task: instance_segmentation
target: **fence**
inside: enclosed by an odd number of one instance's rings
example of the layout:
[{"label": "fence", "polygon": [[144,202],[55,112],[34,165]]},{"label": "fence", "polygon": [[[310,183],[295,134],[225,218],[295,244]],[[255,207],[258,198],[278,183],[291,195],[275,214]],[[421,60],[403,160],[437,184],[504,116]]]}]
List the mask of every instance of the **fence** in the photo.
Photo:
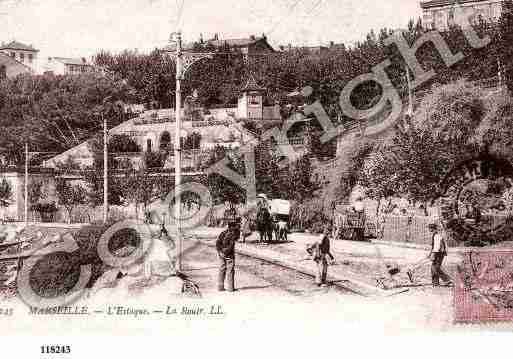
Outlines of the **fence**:
[{"label": "fence", "polygon": [[368,219],[376,223],[377,235],[378,240],[401,242],[423,245],[431,245],[431,236],[428,227],[428,225],[436,220],[436,217],[422,216],[412,216],[414,217],[401,216],[387,215],[380,221],[375,219]]},{"label": "fence", "polygon": [[[412,216],[414,217],[386,215],[381,222],[375,218],[367,220],[376,223],[376,237],[380,240],[410,243],[422,245],[431,245],[431,235],[428,228],[429,223],[437,222],[438,217],[422,216]],[[482,221],[488,228],[496,228],[505,222],[509,215],[494,214],[492,215],[483,215]],[[448,237],[448,246],[454,246],[458,244],[452,239]]]}]

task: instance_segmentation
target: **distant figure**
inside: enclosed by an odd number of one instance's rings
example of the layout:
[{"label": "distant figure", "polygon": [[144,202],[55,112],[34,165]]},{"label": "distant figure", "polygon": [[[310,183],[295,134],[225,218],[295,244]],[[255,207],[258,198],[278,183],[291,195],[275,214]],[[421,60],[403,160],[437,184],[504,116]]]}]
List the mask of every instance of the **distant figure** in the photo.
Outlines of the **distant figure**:
[{"label": "distant figure", "polygon": [[229,223],[229,222],[234,220],[237,216],[237,211],[233,203],[231,202],[227,202],[226,205],[227,209],[225,210],[223,215],[224,221],[225,224]]},{"label": "distant figure", "polygon": [[231,292],[235,291],[235,285],[234,281],[235,275],[235,244],[240,235],[240,222],[236,219],[228,222],[228,229],[222,232],[219,236],[216,242],[216,249],[218,253],[220,264],[218,276],[218,291],[225,291],[225,279],[227,282],[227,290]]},{"label": "distant figure", "polygon": [[365,221],[365,208],[364,204],[363,199],[360,195],[356,200],[353,205],[353,209],[355,213],[356,211],[357,217],[357,222],[354,228],[354,240],[361,241],[365,240],[364,239]]},{"label": "distant figure", "polygon": [[323,287],[327,286],[326,280],[327,278],[328,258],[329,256],[333,262],[334,259],[330,252],[329,230],[327,229],[323,232],[320,240],[314,243],[307,245],[306,249],[311,258],[316,262],[317,266],[317,270],[315,279],[315,283],[319,286]]},{"label": "distant figure", "polygon": [[240,237],[240,241],[243,243],[245,243],[246,238],[251,234],[250,223],[250,219],[248,214],[247,213],[242,215],[241,222]]},{"label": "distant figure", "polygon": [[272,241],[272,222],[270,213],[269,209],[265,195],[259,195],[260,199],[258,203],[256,223],[257,227],[257,231],[259,232],[259,242]]},{"label": "distant figure", "polygon": [[437,224],[431,223],[428,227],[432,235],[432,241],[431,250],[428,256],[432,261],[431,271],[432,277],[432,282],[433,286],[440,286],[439,280],[441,279],[448,284],[450,284],[451,280],[449,276],[443,271],[441,267],[444,259],[447,254],[447,247],[446,242],[444,236],[440,232]]}]

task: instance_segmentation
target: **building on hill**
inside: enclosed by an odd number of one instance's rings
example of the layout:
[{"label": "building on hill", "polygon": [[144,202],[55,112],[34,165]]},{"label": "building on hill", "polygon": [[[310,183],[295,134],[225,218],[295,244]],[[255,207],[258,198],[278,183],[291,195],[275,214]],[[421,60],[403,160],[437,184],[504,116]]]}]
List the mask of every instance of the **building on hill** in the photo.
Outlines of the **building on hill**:
[{"label": "building on hill", "polygon": [[7,78],[12,78],[21,74],[32,73],[32,69],[28,66],[16,60],[12,57],[4,53],[0,53],[0,81]]},{"label": "building on hill", "polygon": [[452,24],[464,23],[458,19],[458,16],[463,16],[470,17],[471,23],[478,23],[481,19],[485,21],[496,21],[500,18],[502,9],[501,0],[421,0],[420,5],[422,12],[422,24],[428,29],[446,30]]},{"label": "building on hill", "polygon": [[[227,50],[234,51],[240,51],[246,59],[247,58],[255,55],[270,54],[276,52],[270,44],[269,44],[265,35],[259,37],[252,35],[246,38],[234,38],[220,39],[219,34],[215,34],[214,38],[204,41],[202,35],[198,41],[183,44],[183,51],[207,50],[210,49],[214,51],[223,51]],[[175,45],[171,45],[165,48],[166,52],[175,51],[176,49]]]},{"label": "building on hill", "polygon": [[[241,96],[236,107],[205,109],[196,104],[196,100],[191,97],[187,98],[182,109],[182,138],[195,135],[200,141],[194,145],[194,149],[207,151],[218,145],[231,148],[238,147],[243,143],[253,140],[251,133],[243,129],[240,123],[246,121],[253,122],[257,128],[261,126],[281,123],[280,107],[276,104],[272,106],[265,106],[265,95],[266,89],[258,85],[254,77],[250,76],[246,84],[241,90]],[[143,152],[170,151],[170,157],[174,156],[172,151],[175,134],[175,109],[159,109],[145,111],[134,118],[124,122],[109,131],[111,135],[124,134],[132,138]],[[89,166],[93,164],[93,155],[87,141],[44,162],[44,167],[55,167],[58,162],[65,162],[71,158],[83,166]],[[173,162],[169,161],[169,167],[173,167]],[[186,161],[183,166],[187,166]]]},{"label": "building on hill", "polygon": [[51,73],[57,75],[76,75],[94,71],[93,65],[88,62],[85,58],[76,58],[54,57],[49,57],[47,62],[44,68],[44,73]]},{"label": "building on hill", "polygon": [[34,48],[32,45],[28,45],[21,43],[17,41],[12,41],[8,43],[2,43],[0,47],[0,52],[5,54],[9,56],[19,62],[27,66],[34,72],[36,72],[37,61],[37,57],[39,50]]},{"label": "building on hill", "polygon": [[292,44],[288,44],[287,46],[280,45],[278,50],[285,53],[287,52],[291,52],[295,51],[307,54],[315,54],[319,55],[328,53],[330,51],[343,51],[347,49],[343,43],[335,43],[334,41],[330,41],[329,45],[305,46],[292,46]]}]

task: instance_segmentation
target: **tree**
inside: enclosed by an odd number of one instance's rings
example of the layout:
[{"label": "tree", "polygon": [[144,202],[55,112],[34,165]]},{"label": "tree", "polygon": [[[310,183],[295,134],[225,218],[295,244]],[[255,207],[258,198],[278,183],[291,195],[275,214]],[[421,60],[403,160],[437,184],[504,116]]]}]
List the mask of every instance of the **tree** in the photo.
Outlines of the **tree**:
[{"label": "tree", "polygon": [[513,61],[512,63],[513,54],[513,1],[509,0],[502,0],[502,12],[499,24],[499,48],[498,55],[500,56],[507,87],[510,91],[513,91]]},{"label": "tree", "polygon": [[184,140],[182,149],[185,150],[198,149],[200,148],[201,138],[201,134],[197,132],[193,132],[189,134],[188,134],[186,138]]},{"label": "tree", "polygon": [[[206,179],[206,184],[210,191],[214,203],[230,202],[233,203],[243,203],[245,196],[244,189],[240,187],[225,177],[217,173],[209,173]],[[229,161],[227,166],[242,175],[244,175],[244,164],[239,154],[234,151],[225,148],[221,146],[217,145],[213,150],[210,157],[204,165],[207,168],[216,163],[225,159]]]},{"label": "tree", "polygon": [[115,134],[110,137],[108,144],[108,152],[111,153],[141,152],[141,148],[133,138],[125,134]]},{"label": "tree", "polygon": [[153,168],[163,168],[166,160],[168,156],[168,153],[159,151],[159,152],[148,151],[144,153],[144,155],[143,159],[146,169]]},{"label": "tree", "polygon": [[395,133],[389,142],[378,148],[376,152],[368,158],[365,166],[363,183],[367,186],[369,195],[375,198],[386,197],[393,194],[408,197],[413,200],[425,203],[438,197],[440,190],[439,186],[446,174],[460,161],[484,149],[483,132],[488,125],[484,120],[488,112],[480,89],[466,82],[458,82],[453,84],[438,87],[423,100],[413,119],[405,116],[396,127]]},{"label": "tree", "polygon": [[[99,169],[92,167],[94,168],[88,168],[83,171],[83,177],[86,183],[87,189],[85,190],[86,196],[86,201],[90,206],[94,207],[102,205],[104,200],[103,195],[104,194],[103,169]],[[121,178],[113,174],[112,171],[109,171],[107,200],[109,205],[123,205],[123,193],[122,189]]]},{"label": "tree", "polygon": [[[105,107],[105,99],[110,98],[113,103],[118,101],[129,102],[133,99],[133,89],[119,78],[106,76],[96,73],[68,76],[40,75],[25,75],[0,82],[0,127],[7,128],[6,135],[0,139],[0,147],[6,152],[16,165],[23,163],[23,143],[28,140],[37,151],[49,152],[62,152],[74,146],[87,139],[100,130],[102,126],[98,112],[98,107]],[[125,120],[125,112],[104,111],[110,126],[114,126]]]},{"label": "tree", "polygon": [[0,207],[2,207],[4,214],[3,212],[2,219],[2,224],[5,220],[5,208],[6,208],[10,205],[12,196],[13,195],[12,190],[11,184],[10,183],[6,178],[2,178],[0,182]]},{"label": "tree", "polygon": [[82,204],[86,204],[86,192],[82,185],[78,184],[71,184],[65,179],[60,178],[56,180],[56,184],[55,188],[58,200],[59,203],[66,209],[68,216],[68,223],[71,223],[71,214],[74,208]]},{"label": "tree", "polygon": [[157,188],[158,177],[152,176],[143,169],[139,170],[134,170],[126,174],[126,175],[122,181],[121,180],[123,197],[129,202],[134,204],[135,214],[136,218],[139,218],[138,213],[139,205],[142,204],[144,212],[149,204],[158,197],[157,194]]},{"label": "tree", "polygon": [[282,193],[288,193],[288,199],[292,199],[301,202],[311,199],[314,193],[317,189],[317,185],[312,180],[312,175],[313,169],[309,155],[304,155],[290,165],[288,171],[284,172],[288,175],[286,181],[282,181],[281,184]]}]

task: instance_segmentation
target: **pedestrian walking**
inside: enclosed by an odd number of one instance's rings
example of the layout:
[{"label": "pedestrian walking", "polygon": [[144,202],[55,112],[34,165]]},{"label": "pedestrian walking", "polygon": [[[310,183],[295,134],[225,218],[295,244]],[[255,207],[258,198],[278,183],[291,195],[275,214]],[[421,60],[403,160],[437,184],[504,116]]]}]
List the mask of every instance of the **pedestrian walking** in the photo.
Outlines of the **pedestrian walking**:
[{"label": "pedestrian walking", "polygon": [[322,234],[320,240],[308,245],[306,249],[311,258],[316,262],[317,266],[317,270],[315,279],[315,283],[320,286],[324,287],[327,286],[326,278],[327,280],[328,258],[329,256],[333,261],[334,259],[330,251],[329,230],[327,227]]},{"label": "pedestrian walking", "polygon": [[355,201],[353,205],[353,211],[355,215],[355,221],[354,226],[353,239],[359,241],[363,241],[365,234],[365,205],[363,201],[363,197],[358,196]]},{"label": "pedestrian walking", "polygon": [[241,221],[240,238],[241,243],[245,243],[246,238],[251,234],[250,221],[249,215],[250,214],[246,213],[242,215]]},{"label": "pedestrian walking", "polygon": [[442,269],[443,260],[447,254],[447,247],[446,242],[444,237],[440,231],[437,224],[432,223],[427,226],[432,234],[432,243],[431,250],[428,256],[432,262],[431,268],[432,282],[433,286],[440,286],[440,278],[447,284],[451,284],[451,279]]},{"label": "pedestrian walking", "polygon": [[227,283],[227,290],[231,292],[235,291],[235,286],[234,282],[235,278],[235,244],[240,235],[240,221],[237,219],[228,220],[228,228],[220,234],[216,242],[216,248],[218,253],[220,268],[219,266],[218,281],[218,291],[225,291],[225,279]]}]

